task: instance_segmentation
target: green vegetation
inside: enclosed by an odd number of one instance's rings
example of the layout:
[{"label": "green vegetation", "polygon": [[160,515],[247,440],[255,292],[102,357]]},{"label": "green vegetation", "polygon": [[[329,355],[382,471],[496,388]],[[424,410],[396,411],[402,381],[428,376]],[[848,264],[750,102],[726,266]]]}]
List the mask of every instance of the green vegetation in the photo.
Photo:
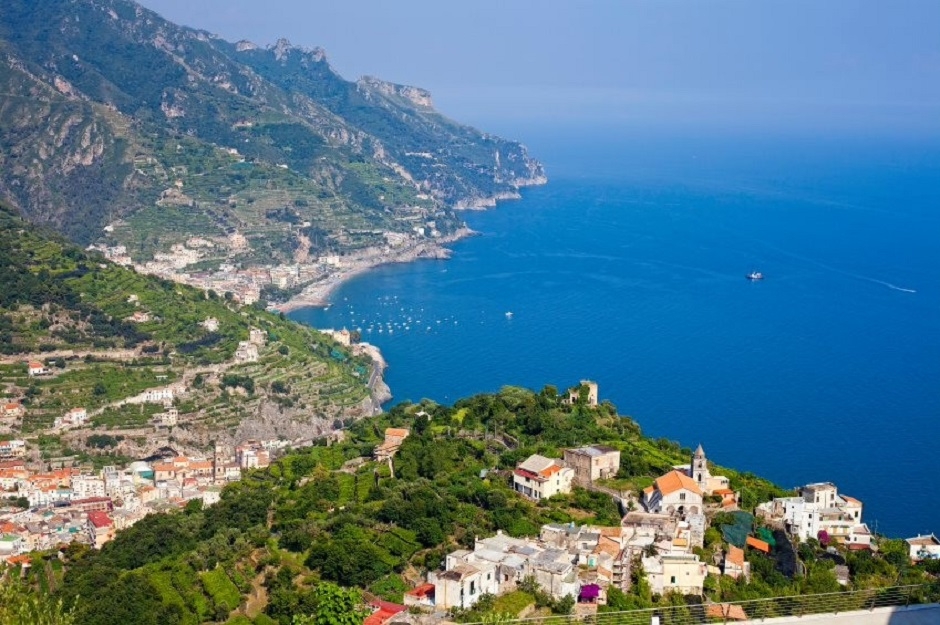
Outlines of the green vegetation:
[{"label": "green vegetation", "polygon": [[[381,242],[381,231],[410,232],[417,221],[449,234],[462,223],[448,205],[457,201],[514,191],[516,182],[542,174],[523,147],[448,120],[426,105],[424,92],[368,79],[353,84],[337,75],[319,52],[287,47],[248,50],[173,24],[127,0],[114,0],[105,12],[93,4],[8,0],[0,17],[0,46],[11,61],[0,66],[0,89],[6,94],[0,122],[6,131],[0,141],[0,196],[35,221],[52,224],[77,241],[126,245],[132,257],[141,261],[193,236],[207,237],[224,248],[227,236],[237,231],[249,239],[252,248],[239,251],[238,261],[247,265],[292,262],[294,254],[350,251]],[[216,246],[200,264],[217,267],[227,251]]]},{"label": "green vegetation", "polygon": [[[552,386],[537,393],[509,386],[496,394],[474,396],[449,407],[429,403],[400,405],[381,416],[353,423],[344,442],[295,451],[273,463],[268,470],[249,472],[242,481],[226,487],[220,503],[212,507],[190,506],[178,513],[147,516],[98,552],[74,545],[66,553],[64,582],[50,591],[76,610],[76,623],[156,623],[154,614],[179,624],[219,621],[266,623],[324,622],[336,604],[355,612],[361,590],[397,602],[415,575],[440,568],[445,554],[501,530],[513,536],[536,535],[543,523],[591,522],[617,524],[620,516],[608,498],[584,490],[534,503],[512,492],[508,469],[533,452],[554,455],[565,446],[603,443],[623,450],[620,481],[640,481],[686,459],[688,451],[673,442],[644,438],[635,422],[619,415],[610,403],[595,407],[562,404]],[[780,553],[793,546],[784,538],[771,556],[750,550],[751,581],[710,577],[705,589],[709,599],[725,601],[837,591],[833,555],[812,541],[796,553],[803,567],[786,574],[780,567]],[[902,541],[881,540],[879,554],[836,551],[852,572],[851,588],[875,588],[898,584],[927,584],[914,601],[940,596],[935,570],[926,565],[910,566]],[[454,612],[453,618],[462,621],[501,618],[533,606],[537,614],[567,614],[572,608],[572,599],[554,599],[528,579],[514,592],[501,597],[485,597],[471,610]],[[629,592],[611,590],[606,611],[685,604],[685,597],[652,595],[637,559]],[[366,460],[389,426],[412,430],[393,462],[394,478],[386,464]],[[756,476],[730,473],[733,488],[751,487],[757,492],[781,492]],[[699,555],[706,559],[725,544],[713,526]],[[734,516],[715,517],[715,525],[734,524]],[[637,466],[650,467],[645,473],[636,473]]]},{"label": "green vegetation", "polygon": [[[0,355],[11,360],[0,365],[0,385],[6,398],[21,400],[26,412],[16,427],[26,436],[48,432],[57,418],[74,408],[85,408],[92,433],[57,433],[66,440],[47,441],[41,446],[45,458],[113,450],[131,455],[133,439],[147,433],[155,416],[168,410],[162,403],[123,403],[147,390],[176,385],[187,394],[175,402],[184,428],[197,421],[212,429],[228,428],[255,414],[268,401],[285,417],[306,417],[315,412],[333,419],[355,418],[367,413],[369,392],[360,373],[371,365],[317,331],[253,307],[241,307],[223,298],[114,265],[24,221],[0,203],[0,236],[7,244],[0,248]],[[261,330],[257,362],[239,364],[233,360],[238,343],[249,339],[251,329]],[[26,362],[39,359],[47,369],[44,375],[29,377]],[[218,320],[218,328],[210,332],[202,323],[209,317]],[[137,312],[146,313],[145,321],[134,323],[128,320]]]}]

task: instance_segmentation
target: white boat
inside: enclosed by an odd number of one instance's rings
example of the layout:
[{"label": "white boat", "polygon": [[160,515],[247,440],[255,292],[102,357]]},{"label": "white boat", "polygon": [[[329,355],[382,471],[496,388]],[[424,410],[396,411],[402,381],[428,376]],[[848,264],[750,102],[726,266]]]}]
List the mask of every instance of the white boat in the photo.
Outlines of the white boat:
[{"label": "white boat", "polygon": [[513,318],[513,314],[511,311],[507,311],[505,314],[505,316],[508,320],[509,319]]},{"label": "white boat", "polygon": [[745,275],[747,279],[751,281],[757,281],[765,279],[762,273],[758,271],[753,271]]}]

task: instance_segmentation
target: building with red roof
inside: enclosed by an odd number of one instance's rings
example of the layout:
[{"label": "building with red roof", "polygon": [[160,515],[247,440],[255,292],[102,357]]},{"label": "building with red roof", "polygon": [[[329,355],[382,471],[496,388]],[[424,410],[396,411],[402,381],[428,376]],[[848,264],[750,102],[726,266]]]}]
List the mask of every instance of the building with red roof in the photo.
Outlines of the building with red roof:
[{"label": "building with red roof", "polygon": [[375,611],[365,619],[363,625],[385,625],[390,622],[393,617],[407,610],[407,606],[379,600],[373,600],[368,603]]}]

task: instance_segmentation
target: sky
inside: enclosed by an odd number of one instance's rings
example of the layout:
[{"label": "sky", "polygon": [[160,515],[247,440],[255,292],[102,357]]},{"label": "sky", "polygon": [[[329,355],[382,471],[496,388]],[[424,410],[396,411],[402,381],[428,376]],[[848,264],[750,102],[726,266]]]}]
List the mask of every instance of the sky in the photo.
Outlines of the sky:
[{"label": "sky", "polygon": [[367,75],[430,89],[439,110],[458,119],[498,130],[520,124],[576,125],[597,122],[627,125],[724,126],[897,131],[940,135],[940,0],[923,0],[355,0],[142,0],[142,4],[175,22],[209,31],[230,40],[246,39],[267,46],[284,36],[296,45],[325,47],[330,63],[347,79]]}]

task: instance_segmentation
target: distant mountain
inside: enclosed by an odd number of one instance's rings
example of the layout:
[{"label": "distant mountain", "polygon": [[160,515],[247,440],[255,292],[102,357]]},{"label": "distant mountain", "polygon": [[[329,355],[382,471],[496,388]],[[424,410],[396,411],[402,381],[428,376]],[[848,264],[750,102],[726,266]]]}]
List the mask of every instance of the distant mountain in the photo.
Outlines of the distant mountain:
[{"label": "distant mountain", "polygon": [[459,124],[435,112],[428,91],[369,78],[350,83],[332,70],[322,50],[297,48],[283,40],[266,49],[247,42],[232,43],[205,32],[179,26],[129,0],[5,0],[0,12],[0,195],[31,220],[51,225],[79,243],[124,244],[138,261],[193,236],[222,243],[237,232],[243,264],[279,262],[382,244],[386,232],[452,233],[461,222],[452,209],[514,195],[521,186],[544,182],[542,167],[520,145]]}]

